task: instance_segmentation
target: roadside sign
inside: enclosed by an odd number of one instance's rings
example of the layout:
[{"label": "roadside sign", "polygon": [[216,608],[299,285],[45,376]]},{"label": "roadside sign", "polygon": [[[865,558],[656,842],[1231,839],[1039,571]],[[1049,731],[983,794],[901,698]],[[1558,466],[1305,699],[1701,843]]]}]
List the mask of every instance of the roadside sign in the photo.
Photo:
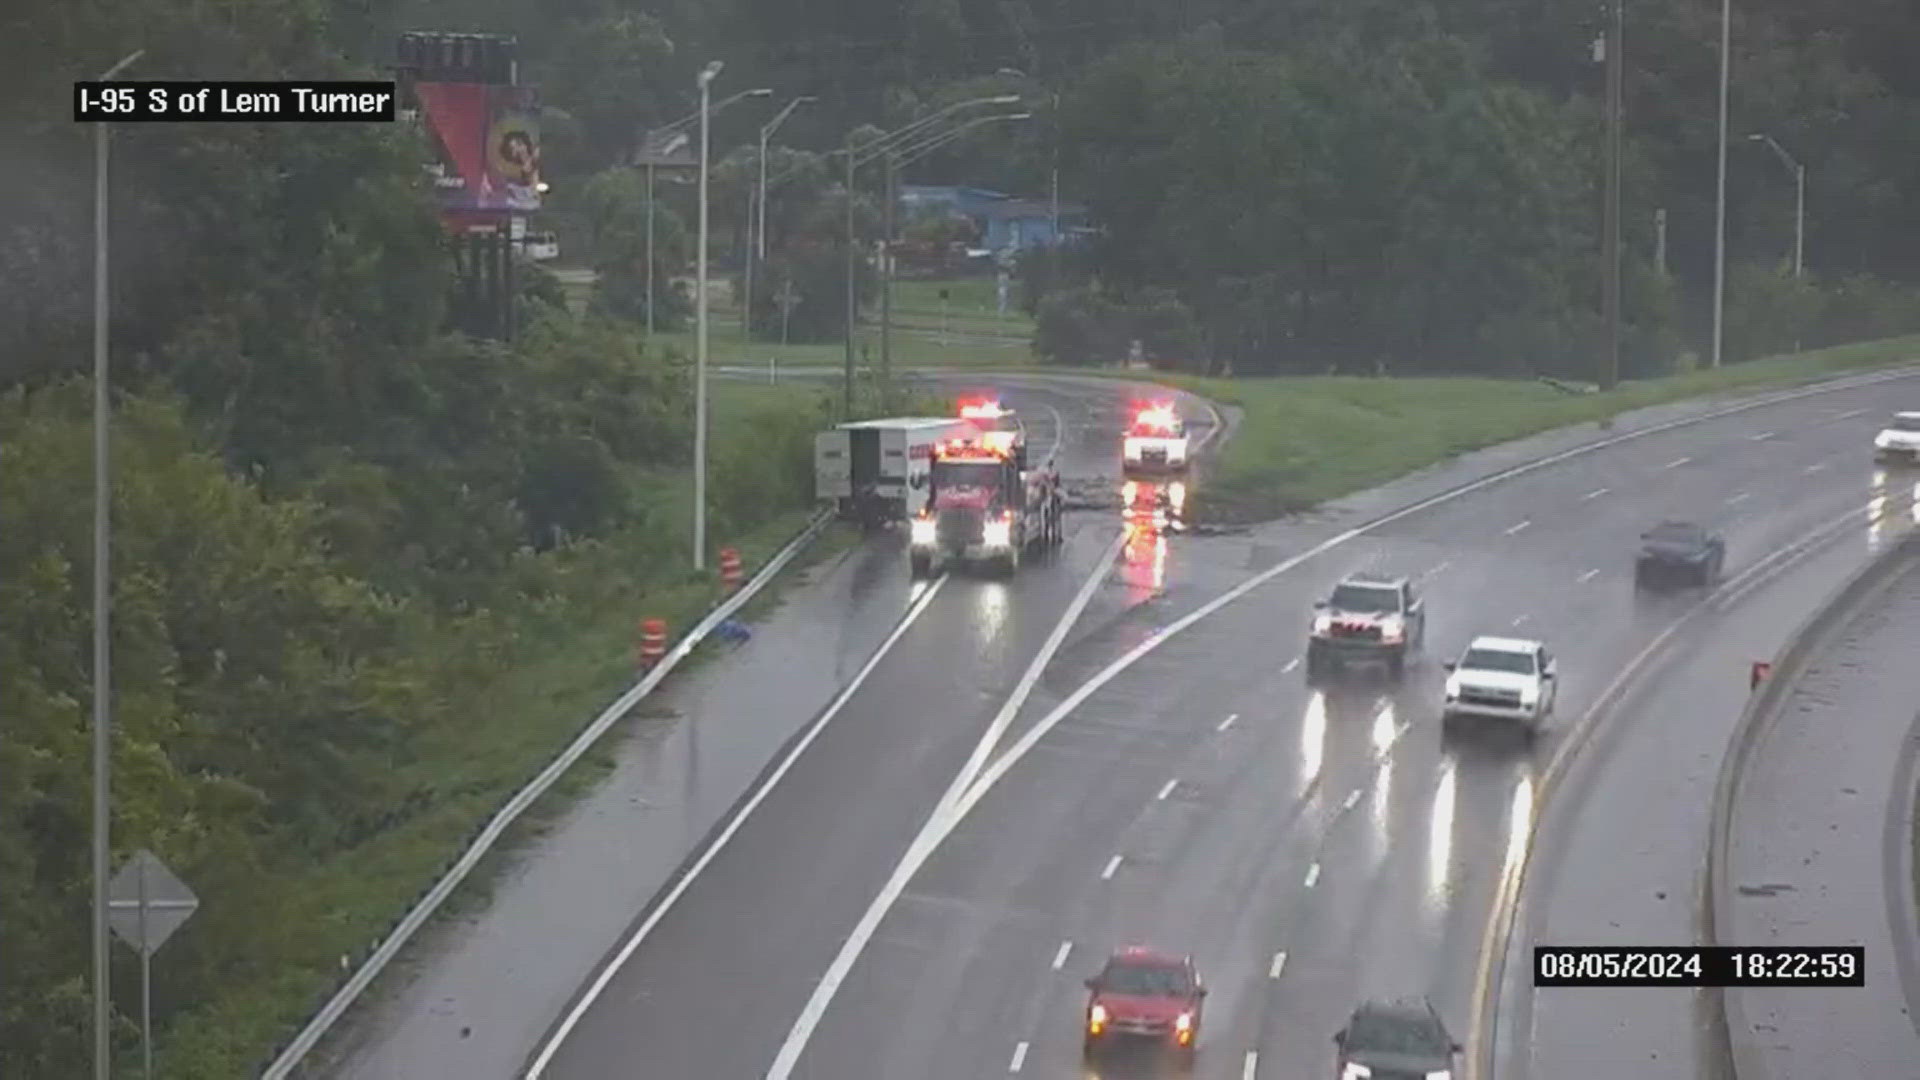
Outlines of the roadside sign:
[{"label": "roadside sign", "polygon": [[118,936],[145,955],[151,956],[188,920],[198,907],[198,897],[151,851],[142,848],[124,864],[109,884],[109,923]]}]

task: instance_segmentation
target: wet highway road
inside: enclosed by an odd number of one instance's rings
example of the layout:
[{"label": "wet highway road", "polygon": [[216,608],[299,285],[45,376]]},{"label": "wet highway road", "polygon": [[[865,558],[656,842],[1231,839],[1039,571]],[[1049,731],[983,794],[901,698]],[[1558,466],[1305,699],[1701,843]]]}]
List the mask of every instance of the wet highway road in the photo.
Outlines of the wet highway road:
[{"label": "wet highway road", "polygon": [[[1090,696],[1009,770],[913,881],[821,1016],[792,1075],[809,1077],[1079,1074],[1080,981],[1112,947],[1137,940],[1194,952],[1211,984],[1198,1070],[1206,1076],[1291,1076],[1329,1073],[1330,1035],[1359,996],[1429,993],[1463,1038],[1482,933],[1500,867],[1518,852],[1512,822],[1530,817],[1539,768],[1596,693],[1695,598],[1634,598],[1626,576],[1634,534],[1662,516],[1696,517],[1727,532],[1732,574],[1865,502],[1864,451],[1885,387],[1834,392],[1655,434],[1559,463],[1432,507],[1319,555],[1159,647]],[[572,1034],[549,1076],[647,1075],[752,1076],[763,1073],[817,979],[996,705],[965,684],[946,691],[972,712],[918,690],[939,668],[892,688],[892,718],[955,714],[963,732],[909,750],[873,733],[815,747],[824,787],[770,796],[754,848],[693,919],[667,918]],[[1432,611],[1432,654],[1452,654],[1475,632],[1543,636],[1558,651],[1566,681],[1559,724],[1534,747],[1473,729],[1443,744],[1434,722],[1435,664],[1417,666],[1400,692],[1308,692],[1296,667],[1306,610],[1336,576],[1356,566],[1418,575]],[[1216,585],[1340,531],[1336,521],[1282,525],[1251,538],[1175,538],[1168,549],[1174,585],[1149,619],[1085,619],[1008,735],[1012,738],[1107,660],[1197,600],[1182,580]],[[865,815],[852,848],[817,825],[852,803]],[[919,780],[907,797],[875,781],[917,761]]]},{"label": "wet highway road", "polygon": [[[910,622],[793,766],[618,968],[553,1057],[547,1076],[606,1076],[630,1070],[634,1045],[644,1046],[649,1075],[752,1075],[771,1052],[740,1019],[796,1010],[810,989],[808,969],[826,962],[844,929],[828,913],[844,911],[850,920],[886,868],[867,856],[900,848],[930,813],[943,779],[960,767],[1003,699],[1084,585],[1086,620],[1107,626],[1179,583],[1147,559],[1107,573],[1122,529],[1118,513],[1069,513],[1067,546],[1055,556],[1026,563],[1010,583],[953,574],[933,584],[923,608],[909,608]],[[1023,381],[1001,385],[1001,400],[1021,417],[1036,459],[1057,445],[1062,476],[1082,496],[1116,495],[1119,438],[1126,401],[1140,388],[1117,382],[1068,386]],[[904,552],[895,551],[899,581],[887,587],[907,590]],[[970,378],[941,384],[954,393],[982,388]],[[1202,424],[1209,418],[1203,405],[1184,406]],[[872,541],[881,548],[898,545],[897,537]]]},{"label": "wet highway road", "polygon": [[[1692,597],[1634,598],[1626,574],[1634,535],[1662,516],[1697,516],[1727,532],[1732,573],[1867,501],[1863,409],[1875,390],[1820,397],[1645,438],[1526,475],[1411,517],[1316,558],[1176,637],[1091,695],[1020,762],[939,849],[884,920],[809,1039],[792,1076],[960,1076],[1080,1073],[1081,980],[1112,948],[1135,941],[1193,952],[1211,982],[1197,1072],[1212,1076],[1330,1075],[1330,1035],[1360,996],[1428,993],[1463,1037],[1481,938],[1499,870],[1517,852],[1511,823],[1530,814],[1538,769],[1584,706]],[[1342,572],[1361,567],[1419,574],[1432,614],[1433,654],[1451,653],[1480,631],[1542,636],[1558,649],[1566,679],[1559,727],[1531,749],[1494,731],[1468,729],[1444,746],[1433,721],[1438,672],[1422,664],[1401,693],[1308,692],[1295,664],[1308,605]],[[1233,561],[1248,550],[1239,540],[1175,540],[1175,559]],[[1062,691],[1078,678],[1049,678]]]}]

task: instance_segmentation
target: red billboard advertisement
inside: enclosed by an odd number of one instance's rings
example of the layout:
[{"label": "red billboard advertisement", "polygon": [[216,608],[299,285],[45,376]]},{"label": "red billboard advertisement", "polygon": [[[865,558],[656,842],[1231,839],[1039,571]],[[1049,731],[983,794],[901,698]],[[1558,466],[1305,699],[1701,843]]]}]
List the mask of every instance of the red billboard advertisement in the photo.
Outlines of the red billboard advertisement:
[{"label": "red billboard advertisement", "polygon": [[539,132],[534,101],[528,88],[474,83],[415,83],[415,92],[440,157],[434,176],[443,211],[455,220],[477,213],[525,213],[540,209]]}]

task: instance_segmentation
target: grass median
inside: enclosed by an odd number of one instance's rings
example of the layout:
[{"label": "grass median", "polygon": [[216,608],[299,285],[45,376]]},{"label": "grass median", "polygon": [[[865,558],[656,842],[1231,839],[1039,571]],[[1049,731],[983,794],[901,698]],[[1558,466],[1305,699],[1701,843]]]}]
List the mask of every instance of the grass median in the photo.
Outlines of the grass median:
[{"label": "grass median", "polygon": [[[458,704],[458,722],[422,740],[408,760],[395,762],[419,796],[420,810],[325,863],[279,867],[278,902],[247,926],[249,969],[235,972],[229,991],[160,1031],[155,1064],[167,1076],[230,1076],[254,1073],[314,1012],[472,841],[491,816],[635,679],[635,624],[646,616],[666,619],[670,638],[684,633],[723,597],[711,567],[696,573],[689,564],[691,479],[682,471],[633,478],[639,496],[658,505],[647,520],[568,561],[555,592],[525,609],[488,614],[493,632],[469,640],[451,625],[417,646],[423,664],[484,668]],[[796,464],[794,439],[817,426],[824,390],[799,386],[755,387],[716,382],[713,391],[714,502],[726,502],[728,476],[747,476],[763,457],[765,474],[811,470],[810,452]],[[738,548],[748,577],[801,530],[811,510],[790,498],[737,527],[715,513],[709,543]],[[614,738],[587,755],[509,834],[498,853],[543,827],[609,765]],[[506,854],[485,859],[442,911],[458,911],[483,901]],[[835,528],[809,549],[781,579],[851,543],[850,534]],[[746,606],[741,617],[752,620],[777,604],[778,580]],[[704,646],[688,659],[697,663],[722,646]],[[402,980],[387,977],[375,986],[386,993]],[[401,970],[413,959],[408,949],[397,962]]]},{"label": "grass median", "polygon": [[1266,520],[1399,477],[1450,457],[1566,425],[1602,420],[1627,411],[1686,399],[1793,386],[1845,373],[1920,360],[1920,335],[1840,346],[1664,378],[1631,382],[1605,393],[1572,393],[1535,381],[1464,378],[1309,377],[1258,379],[1223,379],[1161,374],[1106,372],[1100,374],[1161,382],[1243,410],[1234,437],[1223,446],[1199,511],[1211,520],[1229,522]]}]

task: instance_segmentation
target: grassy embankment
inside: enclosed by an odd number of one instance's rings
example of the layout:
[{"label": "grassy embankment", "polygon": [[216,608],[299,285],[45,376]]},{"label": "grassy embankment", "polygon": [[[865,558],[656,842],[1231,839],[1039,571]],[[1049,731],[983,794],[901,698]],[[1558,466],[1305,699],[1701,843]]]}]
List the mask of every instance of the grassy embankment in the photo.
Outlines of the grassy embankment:
[{"label": "grassy embankment", "polygon": [[[428,811],[285,883],[275,940],[256,942],[254,970],[237,974],[231,992],[161,1033],[156,1065],[168,1076],[242,1075],[259,1067],[345,976],[339,960],[345,954],[356,967],[501,805],[632,681],[635,623],[648,615],[665,618],[675,637],[696,622],[722,595],[711,571],[696,574],[687,563],[692,482],[684,470],[633,479],[656,512],[645,525],[611,539],[602,552],[579,562],[569,604],[510,614],[516,643],[497,663],[498,677],[473,687],[456,728],[442,730],[399,767],[433,797]],[[719,382],[714,387],[712,497],[716,505],[757,497],[757,489],[811,470],[811,432],[824,418],[816,403],[824,392],[797,386],[763,387]],[[759,515],[752,527],[734,531],[718,509],[710,517],[710,543],[737,547],[749,576],[801,528],[810,513],[789,489],[781,511]],[[515,829],[519,839],[539,829],[611,763],[611,738],[582,761]],[[483,864],[449,903],[453,909],[471,905],[487,893],[493,868]],[[852,542],[852,533],[835,527],[793,565],[817,561]],[[747,605],[747,619],[777,603],[778,582]],[[434,642],[431,649],[450,659],[462,650],[459,640]]]},{"label": "grassy embankment", "polygon": [[[1151,378],[1244,410],[1235,436],[1221,448],[1219,463],[1196,510],[1217,521],[1264,520],[1390,480],[1447,458],[1565,425],[1601,420],[1630,410],[1682,399],[1790,386],[1847,372],[1920,360],[1920,336],[1851,344],[1623,385],[1608,393],[1570,394],[1538,382],[1468,378],[1402,378],[1324,377],[1225,379],[1153,374]],[[1101,373],[1137,378],[1144,373]]]},{"label": "grassy embankment", "polygon": [[[894,367],[1009,367],[1034,363],[1030,347],[1033,325],[1011,295],[1008,315],[998,315],[995,281],[989,276],[935,281],[902,281],[895,283],[892,346]],[[737,301],[718,301],[710,311],[709,345],[711,362],[718,365],[783,366],[841,366],[845,360],[843,342],[811,343],[747,342],[743,338]],[[856,363],[878,365],[880,360],[879,310],[877,304],[865,312],[855,344]],[[690,330],[657,333],[659,341],[692,354],[695,334]],[[575,302],[583,302],[591,290],[589,285],[573,284],[567,287]],[[943,304],[938,295],[943,287],[950,294]]]}]

